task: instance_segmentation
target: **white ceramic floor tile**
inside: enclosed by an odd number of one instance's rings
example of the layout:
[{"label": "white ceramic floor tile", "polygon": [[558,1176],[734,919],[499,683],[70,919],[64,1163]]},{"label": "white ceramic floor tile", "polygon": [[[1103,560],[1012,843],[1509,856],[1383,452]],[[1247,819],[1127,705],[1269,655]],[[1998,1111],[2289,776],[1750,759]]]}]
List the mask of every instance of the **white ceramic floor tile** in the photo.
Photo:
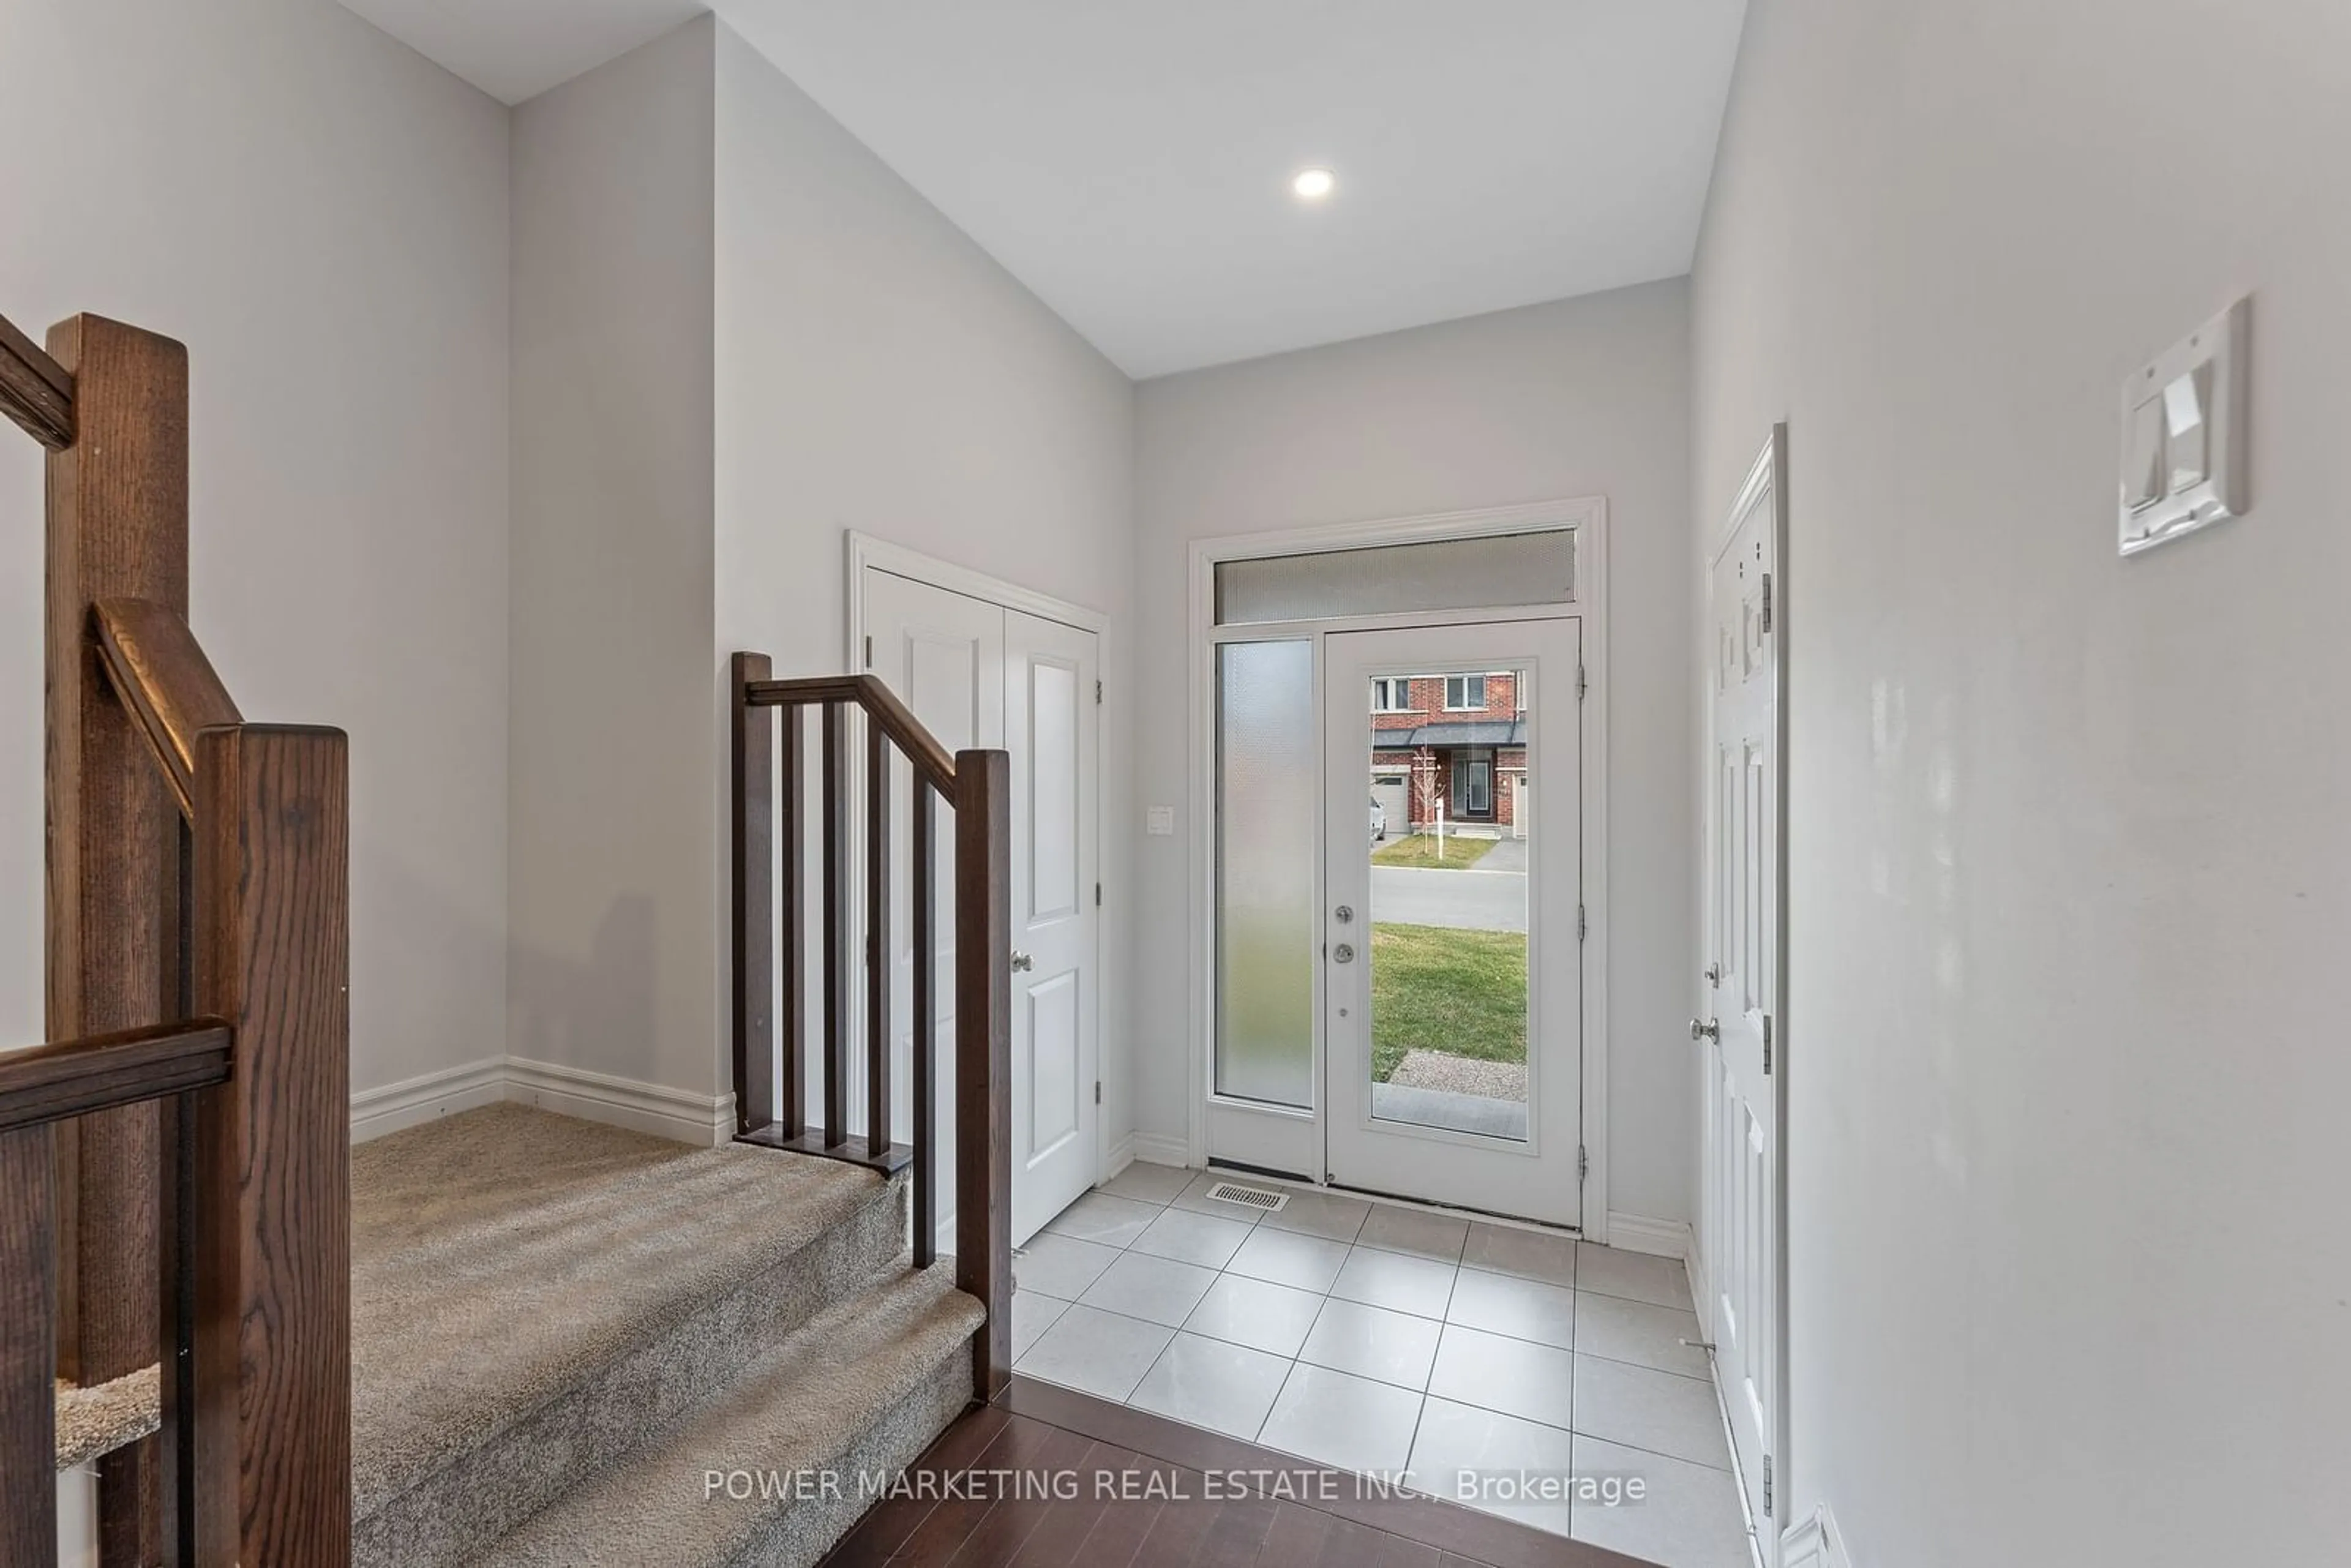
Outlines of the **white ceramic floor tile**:
[{"label": "white ceramic floor tile", "polygon": [[1016,1370],[1110,1400],[1124,1401],[1175,1336],[1173,1329],[1074,1303],[1041,1335],[1026,1355],[1016,1362]]},{"label": "white ceramic floor tile", "polygon": [[1218,1182],[1230,1181],[1250,1186],[1248,1177],[1219,1172],[1204,1172],[1197,1175],[1180,1195],[1172,1200],[1173,1206],[1182,1209],[1228,1218],[1253,1225],[1261,1218],[1261,1212],[1249,1207],[1210,1198],[1207,1195]]},{"label": "white ceramic floor tile", "polygon": [[1179,1421],[1253,1441],[1284,1382],[1291,1364],[1282,1357],[1213,1339],[1179,1332],[1128,1399],[1128,1404]]},{"label": "white ceramic floor tile", "polygon": [[1357,1246],[1348,1253],[1344,1266],[1328,1289],[1333,1296],[1439,1320],[1445,1315],[1457,1270],[1451,1263]]},{"label": "white ceramic floor tile", "polygon": [[1731,1463],[1713,1383],[1587,1355],[1576,1357],[1573,1426],[1578,1433],[1725,1470]]},{"label": "white ceramic floor tile", "polygon": [[1594,1292],[1686,1311],[1693,1311],[1687,1268],[1681,1260],[1581,1243],[1577,1250],[1577,1288]]},{"label": "white ceramic floor tile", "polygon": [[[1573,1441],[1573,1465],[1578,1477],[1626,1484],[1625,1500],[1614,1506],[1579,1500],[1573,1508],[1574,1538],[1672,1568],[1747,1568],[1752,1558],[1736,1485],[1729,1473],[1579,1436]],[[1631,1501],[1628,1483],[1635,1477],[1642,1482],[1643,1496]]]},{"label": "white ceramic floor tile", "polygon": [[1347,1260],[1349,1249],[1344,1244],[1318,1238],[1272,1230],[1259,1225],[1226,1266],[1228,1271],[1319,1293],[1327,1292]]},{"label": "white ceramic floor tile", "polygon": [[1048,1233],[1121,1248],[1130,1245],[1160,1213],[1159,1207],[1101,1192],[1086,1192],[1045,1226]]},{"label": "white ceramic floor tile", "polygon": [[1307,1337],[1326,1299],[1320,1294],[1228,1272],[1219,1275],[1184,1325],[1186,1331],[1287,1357],[1294,1357]]},{"label": "white ceramic floor tile", "polygon": [[1426,1386],[1441,1329],[1434,1321],[1334,1297],[1325,1303],[1298,1357],[1311,1364],[1417,1390]]},{"label": "white ceramic floor tile", "polygon": [[1016,1363],[1069,1307],[1070,1302],[1029,1291],[1015,1290],[1012,1304],[1012,1354]]},{"label": "white ceramic floor tile", "polygon": [[1407,1464],[1423,1398],[1416,1392],[1303,1363],[1294,1364],[1258,1437],[1262,1446],[1359,1473],[1395,1474]]},{"label": "white ceramic floor tile", "polygon": [[1116,1196],[1162,1206],[1168,1204],[1186,1188],[1196,1173],[1187,1169],[1153,1164],[1137,1160],[1131,1163],[1116,1176],[1102,1184],[1099,1190]]},{"label": "white ceramic floor tile", "polygon": [[1175,1260],[1214,1270],[1221,1270],[1250,1235],[1251,1227],[1246,1223],[1201,1213],[1171,1207],[1161,1210],[1148,1227],[1128,1245],[1135,1252]]},{"label": "white ceramic floor tile", "polygon": [[1680,1342],[1704,1339],[1694,1313],[1579,1290],[1576,1307],[1577,1349],[1588,1354],[1701,1379],[1711,1377],[1711,1363],[1705,1350]]},{"label": "white ceramic floor tile", "polygon": [[1462,1260],[1464,1266],[1565,1287],[1573,1287],[1579,1243],[1570,1237],[1475,1222],[1471,1224]]},{"label": "white ceramic floor tile", "polygon": [[1571,1352],[1448,1323],[1444,1330],[1427,1386],[1429,1394],[1458,1403],[1493,1410],[1564,1430],[1573,1427],[1575,1358]]},{"label": "white ceramic floor tile", "polygon": [[1458,1275],[1447,1312],[1447,1321],[1563,1349],[1573,1347],[1575,1291],[1533,1281],[1464,1268]]},{"label": "white ceramic floor tile", "polygon": [[1120,1254],[1117,1249],[1046,1231],[1034,1237],[1014,1260],[1015,1286],[1064,1300],[1075,1301]]},{"label": "white ceramic floor tile", "polygon": [[1453,1263],[1460,1260],[1468,1227],[1467,1219],[1385,1206],[1375,1206],[1354,1239],[1355,1244]]},{"label": "white ceramic floor tile", "polygon": [[1431,1396],[1425,1403],[1412,1454],[1413,1489],[1561,1535],[1570,1534],[1573,1527],[1573,1438],[1566,1432],[1489,1410]]},{"label": "white ceramic floor tile", "polygon": [[1215,1270],[1130,1251],[1119,1257],[1078,1300],[1083,1304],[1175,1328],[1182,1324],[1196,1307],[1217,1277]]},{"label": "white ceramic floor tile", "polygon": [[1282,1210],[1265,1216],[1261,1223],[1272,1228],[1316,1236],[1343,1242],[1353,1242],[1373,1207],[1368,1201],[1336,1195],[1292,1190]]}]

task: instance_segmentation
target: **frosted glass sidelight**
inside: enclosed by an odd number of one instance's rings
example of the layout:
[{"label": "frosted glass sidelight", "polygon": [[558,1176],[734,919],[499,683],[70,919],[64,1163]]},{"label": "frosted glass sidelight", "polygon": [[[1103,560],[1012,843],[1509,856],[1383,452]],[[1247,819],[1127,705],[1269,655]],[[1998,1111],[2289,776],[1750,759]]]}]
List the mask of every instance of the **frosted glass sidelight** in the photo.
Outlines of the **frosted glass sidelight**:
[{"label": "frosted glass sidelight", "polygon": [[1303,641],[1224,643],[1218,650],[1217,714],[1216,1087],[1223,1094],[1302,1107],[1311,1105],[1313,983],[1317,947],[1315,889],[1320,772],[1311,643]]},{"label": "frosted glass sidelight", "polygon": [[1552,530],[1228,561],[1215,567],[1216,614],[1218,624],[1238,625],[1396,612],[1512,607],[1572,602],[1574,590],[1574,531]]}]

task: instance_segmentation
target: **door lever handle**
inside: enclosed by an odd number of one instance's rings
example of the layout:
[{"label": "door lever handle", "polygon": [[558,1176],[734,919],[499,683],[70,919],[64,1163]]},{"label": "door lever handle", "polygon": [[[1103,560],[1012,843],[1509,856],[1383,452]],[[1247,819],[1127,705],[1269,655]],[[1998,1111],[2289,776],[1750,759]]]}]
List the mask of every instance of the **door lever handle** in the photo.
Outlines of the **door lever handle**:
[{"label": "door lever handle", "polygon": [[1016,951],[1011,956],[1010,966],[1012,972],[1027,972],[1033,970],[1033,960],[1031,955]]},{"label": "door lever handle", "polygon": [[1702,1020],[1692,1019],[1689,1024],[1690,1038],[1694,1040],[1708,1040],[1719,1042],[1719,1021],[1712,1019]]}]

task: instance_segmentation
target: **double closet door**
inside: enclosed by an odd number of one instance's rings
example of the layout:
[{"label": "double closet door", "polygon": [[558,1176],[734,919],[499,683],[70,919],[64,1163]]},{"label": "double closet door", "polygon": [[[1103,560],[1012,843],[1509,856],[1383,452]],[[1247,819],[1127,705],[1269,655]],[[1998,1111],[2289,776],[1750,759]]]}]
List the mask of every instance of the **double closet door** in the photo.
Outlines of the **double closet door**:
[{"label": "double closet door", "polygon": [[[1018,1246],[1093,1184],[1099,1174],[1098,653],[1094,632],[868,566],[860,573],[869,672],[881,677],[948,749],[1004,748],[1011,758],[1013,986],[1012,1095],[1013,1239]],[[940,890],[938,971],[934,985],[942,1086],[954,1083],[954,890],[952,832],[942,831],[935,885]],[[904,906],[893,908],[893,1018],[912,1019],[913,933]],[[943,1091],[936,1130],[942,1171],[954,1169],[952,1110]],[[893,864],[911,853],[907,810],[892,812]],[[902,1074],[911,1048],[911,1024],[894,1044]],[[909,788],[902,763],[893,787]]]}]

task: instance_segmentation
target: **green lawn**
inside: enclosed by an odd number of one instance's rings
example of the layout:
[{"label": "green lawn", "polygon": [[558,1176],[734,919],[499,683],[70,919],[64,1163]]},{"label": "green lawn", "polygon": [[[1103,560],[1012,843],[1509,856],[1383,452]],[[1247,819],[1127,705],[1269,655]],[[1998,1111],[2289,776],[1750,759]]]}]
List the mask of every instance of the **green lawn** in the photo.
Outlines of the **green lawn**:
[{"label": "green lawn", "polygon": [[1428,1049],[1481,1060],[1521,1063],[1526,1061],[1527,937],[1521,934],[1382,924],[1373,933],[1374,1080],[1384,1083],[1410,1049]]},{"label": "green lawn", "polygon": [[1416,833],[1381,844],[1374,850],[1371,859],[1374,864],[1437,869],[1461,869],[1474,865],[1493,848],[1498,840],[1487,838],[1466,838],[1447,833],[1441,859],[1437,853],[1435,835]]}]

